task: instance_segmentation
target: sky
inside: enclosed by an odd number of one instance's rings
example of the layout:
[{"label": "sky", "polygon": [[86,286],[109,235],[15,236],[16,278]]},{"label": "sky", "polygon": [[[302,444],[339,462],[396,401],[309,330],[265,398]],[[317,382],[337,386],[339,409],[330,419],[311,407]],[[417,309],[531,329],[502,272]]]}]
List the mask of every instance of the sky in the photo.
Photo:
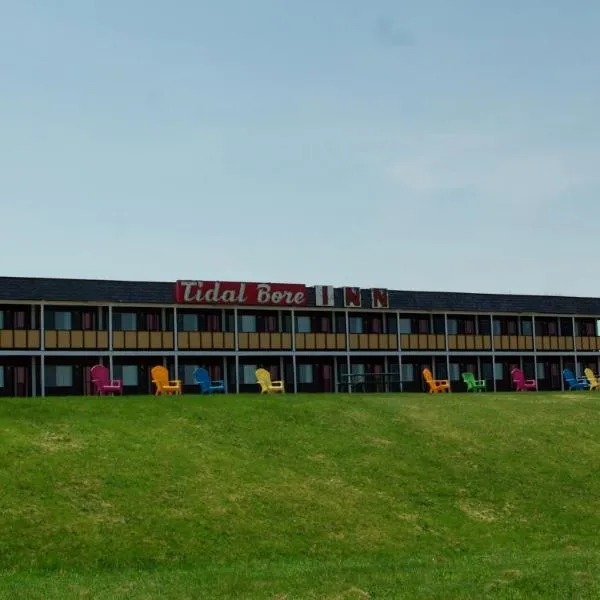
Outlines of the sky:
[{"label": "sky", "polygon": [[0,275],[174,281],[178,279],[281,282],[397,289],[599,296],[598,258],[600,231],[600,36],[600,3],[592,0],[451,0],[304,0],[300,2],[273,0],[0,0]]}]

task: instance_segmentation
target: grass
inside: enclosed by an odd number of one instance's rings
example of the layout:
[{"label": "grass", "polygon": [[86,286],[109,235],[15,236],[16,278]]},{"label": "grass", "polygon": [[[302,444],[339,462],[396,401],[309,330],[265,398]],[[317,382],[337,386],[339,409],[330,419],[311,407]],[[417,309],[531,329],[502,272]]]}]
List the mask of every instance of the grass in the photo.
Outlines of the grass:
[{"label": "grass", "polygon": [[600,597],[600,419],[600,394],[580,392],[431,396],[423,395],[366,395],[178,397],[3,399],[0,403],[0,598],[21,599],[261,599],[283,600],[553,598],[582,600]]}]

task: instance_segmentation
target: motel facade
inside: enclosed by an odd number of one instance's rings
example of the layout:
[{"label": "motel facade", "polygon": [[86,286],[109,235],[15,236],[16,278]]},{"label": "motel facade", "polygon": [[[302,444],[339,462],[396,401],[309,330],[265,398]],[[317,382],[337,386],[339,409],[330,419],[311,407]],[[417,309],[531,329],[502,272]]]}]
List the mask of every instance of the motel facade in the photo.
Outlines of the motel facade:
[{"label": "motel facade", "polygon": [[418,392],[426,390],[421,371],[427,366],[437,379],[450,379],[452,391],[465,391],[461,376],[466,370],[487,381],[489,390],[507,391],[512,389],[510,370],[519,366],[528,378],[537,378],[539,390],[563,390],[562,369],[567,368],[580,375],[587,366],[597,373],[600,369],[600,339],[597,326],[600,315],[600,298],[409,291],[318,285],[181,280],[174,282],[150,282],[0,277],[0,396],[91,395],[90,370],[98,362],[108,366],[113,378],[123,380],[125,394],[153,394],[149,369],[160,363],[168,368],[172,377],[183,380],[184,393],[198,392],[192,373],[197,366],[205,367],[213,379],[224,379],[228,393],[258,392],[254,370],[261,366],[269,370],[274,379],[284,379],[287,393],[349,391],[403,391]]}]

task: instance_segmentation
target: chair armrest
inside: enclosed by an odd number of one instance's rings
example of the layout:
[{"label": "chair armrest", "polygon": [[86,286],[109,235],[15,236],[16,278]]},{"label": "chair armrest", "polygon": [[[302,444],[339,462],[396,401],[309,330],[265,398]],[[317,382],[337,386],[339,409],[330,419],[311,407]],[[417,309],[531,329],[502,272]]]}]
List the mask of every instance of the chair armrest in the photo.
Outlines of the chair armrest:
[{"label": "chair armrest", "polygon": [[272,385],[276,384],[283,385],[284,381],[282,380],[272,380],[271,383]]},{"label": "chair armrest", "polygon": [[176,385],[180,385],[182,384],[182,380],[174,379],[176,380],[169,380],[169,384]]},{"label": "chair armrest", "polygon": [[446,380],[441,380],[441,379],[439,380],[434,380],[434,384],[439,385],[449,385],[449,380],[445,379]]},{"label": "chair armrest", "polygon": [[210,383],[213,385],[224,385],[224,380],[215,380]]}]

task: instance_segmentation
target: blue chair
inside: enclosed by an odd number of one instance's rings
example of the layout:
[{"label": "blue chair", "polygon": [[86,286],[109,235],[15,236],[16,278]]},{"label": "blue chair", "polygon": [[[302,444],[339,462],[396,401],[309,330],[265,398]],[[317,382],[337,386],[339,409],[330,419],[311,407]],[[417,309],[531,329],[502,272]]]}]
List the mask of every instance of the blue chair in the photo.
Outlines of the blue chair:
[{"label": "blue chair", "polygon": [[567,368],[563,370],[563,377],[565,382],[568,386],[568,391],[589,389],[589,383],[586,378],[576,378],[571,370]]},{"label": "blue chair", "polygon": [[201,393],[206,394],[204,393],[210,394],[216,392],[225,393],[225,388],[224,381],[212,381],[207,370],[202,368],[196,368],[193,373],[195,381],[200,387]]}]

